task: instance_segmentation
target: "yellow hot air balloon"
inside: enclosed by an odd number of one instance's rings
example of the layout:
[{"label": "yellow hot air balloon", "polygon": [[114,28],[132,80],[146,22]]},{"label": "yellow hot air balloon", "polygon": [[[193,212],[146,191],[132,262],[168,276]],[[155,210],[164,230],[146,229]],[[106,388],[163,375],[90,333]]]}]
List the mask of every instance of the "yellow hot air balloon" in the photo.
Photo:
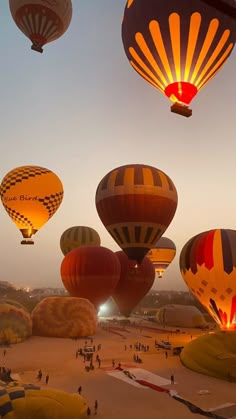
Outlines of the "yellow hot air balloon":
[{"label": "yellow hot air balloon", "polygon": [[101,241],[100,238],[99,234],[92,228],[87,226],[75,226],[69,228],[63,232],[61,237],[60,240],[60,247],[62,251],[63,254],[65,255],[72,250],[81,246],[87,246],[92,245],[92,246],[96,245],[100,246]]},{"label": "yellow hot air balloon", "polygon": [[0,188],[0,194],[3,205],[8,214],[17,227],[21,232],[25,240],[22,241],[21,244],[34,244],[33,240],[29,240],[54,214],[61,204],[63,197],[63,186],[58,176],[49,169],[37,166],[22,166],[14,169],[7,173],[3,179]]},{"label": "yellow hot air balloon", "polygon": [[174,258],[176,253],[176,247],[173,241],[166,237],[161,237],[157,242],[155,245],[147,254],[148,259],[153,263],[155,270],[157,274],[158,278],[162,278],[162,276],[165,271]]}]

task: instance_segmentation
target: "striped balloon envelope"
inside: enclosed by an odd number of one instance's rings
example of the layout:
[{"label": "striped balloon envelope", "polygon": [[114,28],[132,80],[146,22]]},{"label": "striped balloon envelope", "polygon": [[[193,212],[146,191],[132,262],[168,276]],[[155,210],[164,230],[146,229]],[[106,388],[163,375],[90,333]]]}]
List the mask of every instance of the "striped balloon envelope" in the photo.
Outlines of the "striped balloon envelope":
[{"label": "striped balloon envelope", "polygon": [[122,26],[122,38],[125,52],[130,63],[134,70],[148,82],[163,93],[177,105],[171,110],[179,109],[179,113],[183,112],[184,116],[190,116],[191,112],[186,111],[187,107],[199,91],[203,87],[218,73],[232,52],[236,39],[236,28],[235,19],[200,0],[128,0],[125,8]]},{"label": "striped balloon envelope", "polygon": [[32,44],[31,49],[42,53],[44,45],[61,37],[68,28],[70,24],[72,16],[72,4],[71,0],[56,0],[52,1],[44,0],[9,0],[10,10],[13,18],[16,24],[23,33],[31,40]]},{"label": "striped balloon envelope", "polygon": [[0,192],[2,203],[6,211],[16,226],[21,232],[24,239],[21,244],[34,244],[31,238],[55,213],[59,207],[62,201],[64,192],[62,184],[58,176],[49,169],[37,166],[22,166],[14,169],[5,175],[1,183]]},{"label": "striped balloon envelope", "polygon": [[227,229],[216,229],[201,233],[195,236],[188,241],[183,248],[180,255],[180,270],[184,280],[193,294],[210,314],[222,329],[236,329],[236,231]]},{"label": "striped balloon envelope", "polygon": [[154,167],[142,164],[131,164],[112,169],[100,182],[97,188],[96,195],[96,206],[99,217],[110,234],[123,251],[126,253],[129,259],[135,260],[140,264],[145,255],[153,246],[162,235],[169,225],[173,218],[177,207],[177,192],[174,184],[170,178],[162,171]]},{"label": "striped balloon envelope", "polygon": [[98,245],[98,247],[101,243],[100,237],[98,233],[92,228],[87,226],[73,226],[75,227],[71,227],[64,231],[60,239],[60,247],[63,254],[65,255],[72,250],[81,246]]},{"label": "striped balloon envelope", "polygon": [[166,237],[161,237],[150,251],[147,253],[147,257],[152,263],[154,265],[155,271],[157,274],[158,278],[162,278],[163,274],[173,260],[175,256],[176,252],[176,247],[173,241]]}]

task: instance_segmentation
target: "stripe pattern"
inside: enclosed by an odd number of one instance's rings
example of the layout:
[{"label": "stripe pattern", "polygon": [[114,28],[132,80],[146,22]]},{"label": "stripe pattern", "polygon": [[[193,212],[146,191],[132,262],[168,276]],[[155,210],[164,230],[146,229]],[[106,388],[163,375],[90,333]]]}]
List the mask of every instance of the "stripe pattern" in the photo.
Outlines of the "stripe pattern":
[{"label": "stripe pattern", "polygon": [[64,231],[61,237],[60,242],[60,247],[62,251],[63,254],[65,255],[72,250],[81,246],[98,245],[98,247],[101,243],[100,237],[99,235],[93,228],[85,226],[73,226],[75,227],[71,227]]},{"label": "stripe pattern", "polygon": [[96,207],[100,218],[112,237],[131,259],[141,260],[148,251],[158,240],[164,232],[170,223],[175,213],[177,206],[177,191],[171,179],[163,172],[153,167],[139,164],[133,164],[119,167],[108,173],[101,181],[98,186],[96,193]]},{"label": "stripe pattern", "polygon": [[72,7],[71,0],[55,0],[53,3],[46,0],[37,1],[33,0],[10,0],[10,9],[16,24],[19,28],[33,43],[33,48],[42,52],[42,46],[59,38],[67,29],[70,23],[72,16]]},{"label": "stripe pattern", "polygon": [[236,235],[236,231],[224,229],[217,229],[201,233],[188,241],[183,248],[180,255],[180,270],[183,277],[190,290],[208,311],[219,325],[224,329],[236,329]]},{"label": "stripe pattern", "polygon": [[222,14],[206,4],[198,0],[165,0],[165,6],[161,0],[135,0],[127,3],[122,24],[122,38],[125,52],[131,65],[137,73],[156,88],[162,92],[174,102],[189,104],[199,90],[217,74],[223,66],[231,53],[236,41],[236,28],[234,19]]}]

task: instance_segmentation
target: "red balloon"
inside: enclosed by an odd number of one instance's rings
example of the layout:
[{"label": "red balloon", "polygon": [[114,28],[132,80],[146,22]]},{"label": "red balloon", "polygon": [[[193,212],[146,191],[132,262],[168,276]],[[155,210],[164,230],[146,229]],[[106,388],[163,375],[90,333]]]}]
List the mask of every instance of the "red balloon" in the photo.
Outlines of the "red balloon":
[{"label": "red balloon", "polygon": [[130,260],[126,254],[122,251],[118,251],[116,254],[120,262],[121,269],[120,278],[118,284],[112,294],[112,298],[118,306],[120,311],[124,316],[129,317],[132,311],[148,292],[151,289],[155,279],[155,270],[153,265],[146,256],[143,260],[139,266],[137,266],[135,260]]},{"label": "red balloon", "polygon": [[100,246],[81,246],[80,248],[76,248],[66,254],[61,264],[61,276],[64,286],[72,297],[76,297],[85,298],[92,302],[97,309],[110,297],[120,278],[120,265],[119,260],[116,254],[107,248]]}]

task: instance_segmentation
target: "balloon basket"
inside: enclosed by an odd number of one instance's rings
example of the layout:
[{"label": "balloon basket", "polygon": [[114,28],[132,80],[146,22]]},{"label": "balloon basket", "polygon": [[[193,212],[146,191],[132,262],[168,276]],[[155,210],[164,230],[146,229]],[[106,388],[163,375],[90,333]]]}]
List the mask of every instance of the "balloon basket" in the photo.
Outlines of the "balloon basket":
[{"label": "balloon basket", "polygon": [[32,44],[31,49],[37,52],[42,53],[43,53],[43,48],[41,46],[34,44]]},{"label": "balloon basket", "polygon": [[21,244],[24,245],[34,245],[34,241],[32,240],[25,240],[25,239],[21,241]]},{"label": "balloon basket", "polygon": [[174,103],[171,107],[171,112],[178,114],[182,116],[188,117],[192,116],[192,108],[191,110],[188,106],[177,103]]}]

